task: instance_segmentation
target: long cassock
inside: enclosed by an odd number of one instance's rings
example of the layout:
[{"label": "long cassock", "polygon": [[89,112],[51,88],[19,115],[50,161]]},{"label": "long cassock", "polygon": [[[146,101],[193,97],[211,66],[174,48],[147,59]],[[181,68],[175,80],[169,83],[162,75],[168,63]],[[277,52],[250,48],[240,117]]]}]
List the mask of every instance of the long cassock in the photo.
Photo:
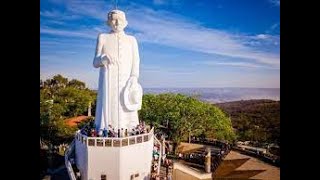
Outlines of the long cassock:
[{"label": "long cassock", "polygon": [[[110,125],[116,129],[121,128],[130,130],[134,127],[139,124],[138,115],[138,111],[130,111],[125,107],[123,96],[124,88],[131,79],[139,77],[139,61],[140,63],[138,45],[135,37],[125,34],[125,32],[120,32],[118,33],[112,32],[107,34],[103,33],[98,35],[95,57],[93,62],[93,66],[100,69],[98,94],[96,107],[95,120],[96,129],[99,130],[106,128]],[[101,62],[101,56],[106,55],[114,61],[114,63],[105,65]]]}]

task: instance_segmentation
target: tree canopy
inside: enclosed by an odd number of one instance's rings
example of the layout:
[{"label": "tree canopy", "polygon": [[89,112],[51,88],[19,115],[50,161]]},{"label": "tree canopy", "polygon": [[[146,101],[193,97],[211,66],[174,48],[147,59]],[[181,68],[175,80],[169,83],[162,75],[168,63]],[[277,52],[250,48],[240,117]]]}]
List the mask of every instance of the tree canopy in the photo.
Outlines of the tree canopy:
[{"label": "tree canopy", "polygon": [[244,141],[255,141],[263,143],[275,143],[280,144],[280,101],[266,100],[245,100],[241,101],[238,101],[215,104],[228,114],[230,115],[234,127],[239,140]]},{"label": "tree canopy", "polygon": [[77,127],[70,127],[65,124],[64,120],[71,117],[87,114],[88,107],[90,102],[94,107],[95,105],[96,93],[90,89],[86,88],[85,83],[78,80],[73,79],[69,81],[68,79],[60,75],[57,75],[52,78],[45,80],[40,80],[40,131],[42,139],[51,143],[56,144],[60,143],[65,140],[72,138]]},{"label": "tree canopy", "polygon": [[142,108],[139,112],[139,119],[151,124],[158,128],[162,129],[168,136],[172,140],[177,143],[179,143],[184,140],[190,139],[190,136],[197,136],[204,135],[208,138],[213,138],[221,140],[235,140],[235,135],[232,128],[231,121],[218,107],[201,101],[196,98],[180,94],[174,94],[168,93],[166,94],[144,94],[143,99]]}]

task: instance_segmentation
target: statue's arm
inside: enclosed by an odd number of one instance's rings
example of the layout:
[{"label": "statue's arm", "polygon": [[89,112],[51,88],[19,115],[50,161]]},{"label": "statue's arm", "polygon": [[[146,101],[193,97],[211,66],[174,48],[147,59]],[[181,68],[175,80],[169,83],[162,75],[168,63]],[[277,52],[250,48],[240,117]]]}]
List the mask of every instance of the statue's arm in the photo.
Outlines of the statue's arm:
[{"label": "statue's arm", "polygon": [[139,77],[139,65],[140,61],[139,52],[138,45],[137,41],[135,37],[133,37],[133,43],[132,41],[133,47],[133,60],[131,73],[131,77],[135,77],[137,80]]},{"label": "statue's arm", "polygon": [[100,34],[99,33],[97,40],[95,55],[94,57],[93,64],[94,67],[97,68],[104,66],[104,65],[101,60],[102,60],[103,53],[102,55],[103,43],[102,36],[104,35]]}]

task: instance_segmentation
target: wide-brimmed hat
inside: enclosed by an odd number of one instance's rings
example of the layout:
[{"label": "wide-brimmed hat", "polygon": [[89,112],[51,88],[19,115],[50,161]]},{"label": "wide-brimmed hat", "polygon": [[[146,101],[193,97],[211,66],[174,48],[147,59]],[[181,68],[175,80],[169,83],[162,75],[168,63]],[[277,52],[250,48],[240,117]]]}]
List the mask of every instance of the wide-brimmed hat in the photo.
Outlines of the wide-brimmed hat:
[{"label": "wide-brimmed hat", "polygon": [[[133,81],[128,81],[128,82],[124,90],[124,104],[126,108],[130,111],[136,111],[141,109],[142,102],[142,98],[143,92],[141,85],[137,82],[134,83],[136,84],[132,84],[132,82]],[[133,85],[134,88],[131,88],[132,85]]]}]

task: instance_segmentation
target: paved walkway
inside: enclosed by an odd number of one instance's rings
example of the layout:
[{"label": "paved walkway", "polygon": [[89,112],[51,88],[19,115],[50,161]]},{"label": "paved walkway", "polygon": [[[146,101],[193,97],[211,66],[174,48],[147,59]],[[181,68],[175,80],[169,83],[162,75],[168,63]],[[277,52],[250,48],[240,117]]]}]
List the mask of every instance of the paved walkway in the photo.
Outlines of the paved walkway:
[{"label": "paved walkway", "polygon": [[280,180],[280,168],[266,163],[256,158],[242,154],[238,152],[234,151],[230,151],[230,153],[224,158],[227,159],[231,159],[250,158],[247,162],[238,168],[236,169],[239,170],[252,170],[265,169],[266,171],[256,175],[257,176],[254,176],[250,179],[254,179],[273,180]]}]

